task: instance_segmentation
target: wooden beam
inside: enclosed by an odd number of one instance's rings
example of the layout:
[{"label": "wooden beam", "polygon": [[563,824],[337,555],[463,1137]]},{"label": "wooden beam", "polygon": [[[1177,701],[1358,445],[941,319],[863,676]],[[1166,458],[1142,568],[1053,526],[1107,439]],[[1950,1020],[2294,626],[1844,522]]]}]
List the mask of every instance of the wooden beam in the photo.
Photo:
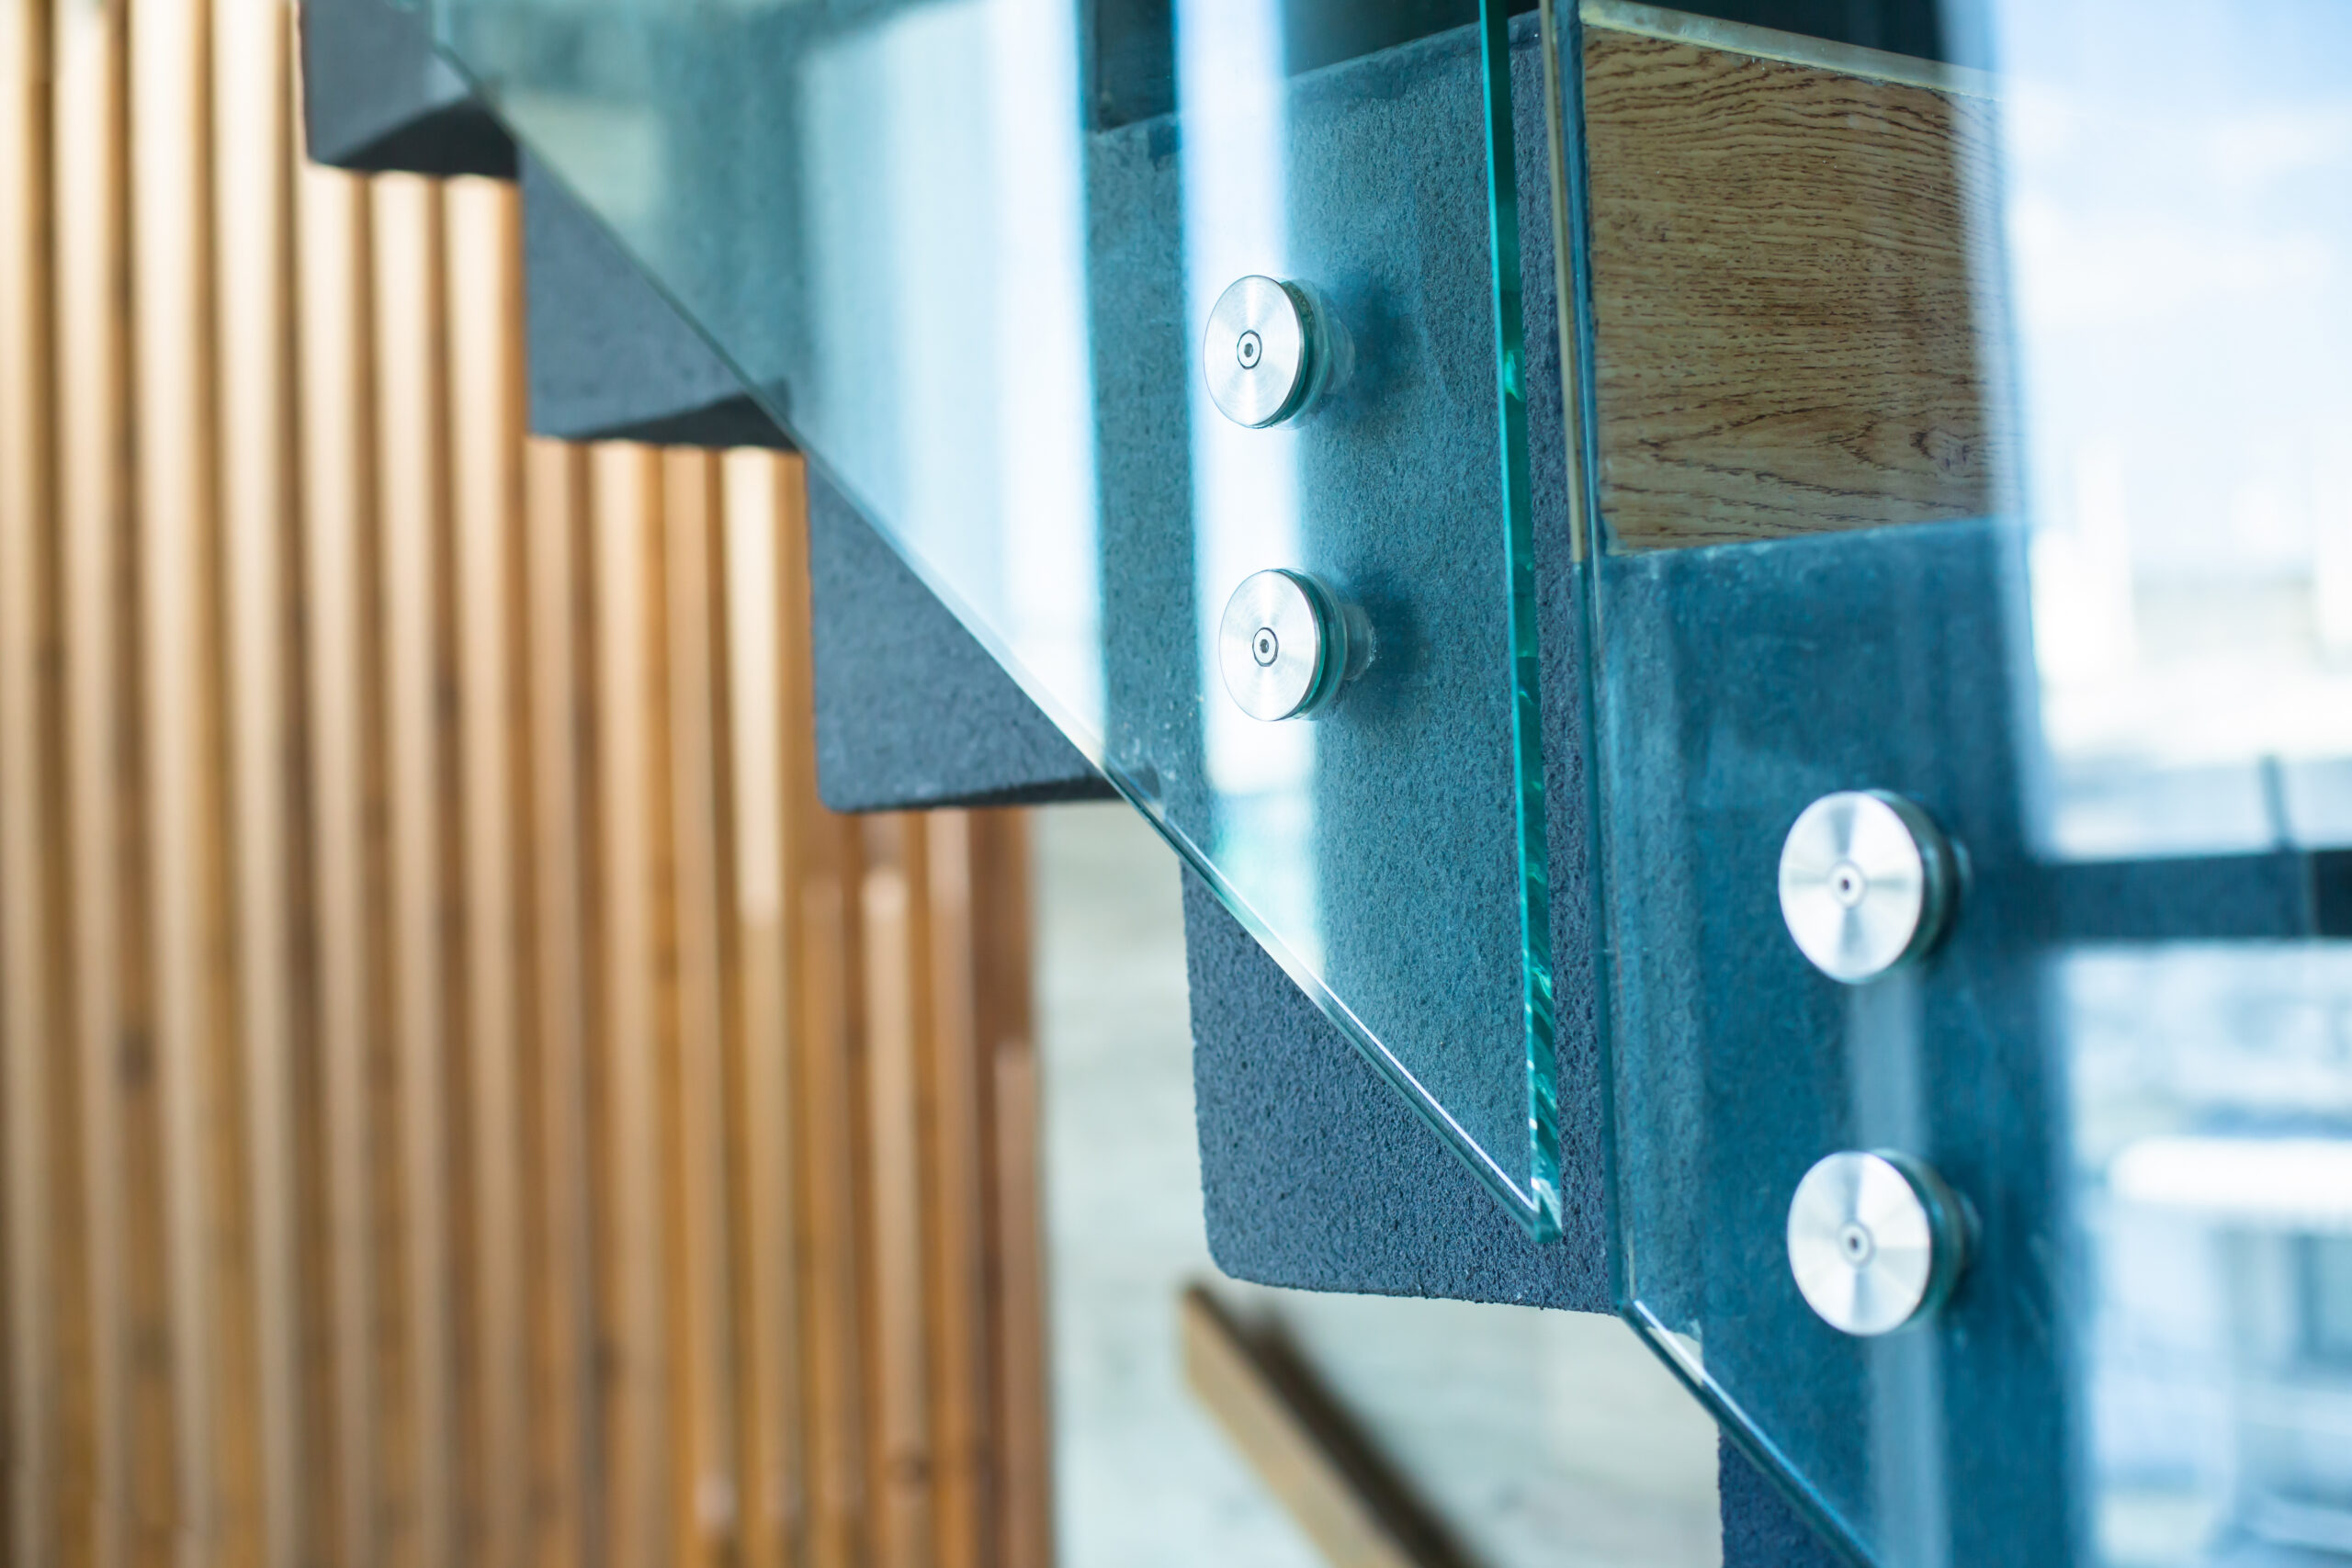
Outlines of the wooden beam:
[{"label": "wooden beam", "polygon": [[1186,1289],[1179,1305],[1181,1357],[1188,1385],[1268,1488],[1334,1568],[1460,1568],[1460,1557],[1296,1359],[1265,1339],[1246,1332],[1204,1288]]}]

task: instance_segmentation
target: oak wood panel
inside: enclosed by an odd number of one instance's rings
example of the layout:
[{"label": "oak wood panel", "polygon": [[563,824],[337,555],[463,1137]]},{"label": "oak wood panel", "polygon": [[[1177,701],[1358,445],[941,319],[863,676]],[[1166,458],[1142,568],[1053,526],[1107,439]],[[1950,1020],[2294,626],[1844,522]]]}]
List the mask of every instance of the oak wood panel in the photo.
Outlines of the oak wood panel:
[{"label": "oak wood panel", "polygon": [[1585,87],[1600,512],[1620,547],[1642,550],[1978,515],[1993,508],[2007,454],[1993,389],[1997,299],[1975,267],[1971,239],[1990,233],[1989,104],[1961,93],[1588,24]]}]

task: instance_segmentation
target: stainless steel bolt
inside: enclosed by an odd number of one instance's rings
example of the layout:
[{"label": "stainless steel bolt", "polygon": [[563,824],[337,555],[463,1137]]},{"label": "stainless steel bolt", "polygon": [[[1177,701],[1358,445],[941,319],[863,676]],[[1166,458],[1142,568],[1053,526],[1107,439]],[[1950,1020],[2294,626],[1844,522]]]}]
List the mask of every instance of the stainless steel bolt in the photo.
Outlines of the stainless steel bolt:
[{"label": "stainless steel bolt", "polygon": [[1840,792],[1820,797],[1806,807],[1788,831],[1779,862],[1778,894],[1785,925],[1804,956],[1831,977],[1846,984],[1864,984],[1930,950],[1948,924],[1959,881],[1956,853],[1934,822],[1915,803],[1883,790]]},{"label": "stainless steel bolt", "polygon": [[1895,1151],[1842,1151],[1820,1159],[1801,1180],[1790,1203],[1785,1245],[1792,1276],[1804,1299],[1825,1322],[1849,1335],[1871,1337],[1891,1333],[1928,1314],[1947,1298],[1967,1262],[1969,1224],[1965,1206],[1929,1167]]},{"label": "stainless steel bolt", "polygon": [[1272,569],[1245,578],[1230,596],[1219,626],[1218,647],[1221,673],[1234,702],[1251,716],[1271,722],[1312,713],[1329,704],[1344,682],[1361,671],[1370,658],[1370,636],[1360,614],[1336,598],[1322,583],[1304,573]]},{"label": "stainless steel bolt", "polygon": [[1249,428],[1263,428],[1295,416],[1310,404],[1326,381],[1331,359],[1311,299],[1302,288],[1270,277],[1250,274],[1230,284],[1212,307],[1204,335],[1202,360],[1210,398],[1226,416]]}]

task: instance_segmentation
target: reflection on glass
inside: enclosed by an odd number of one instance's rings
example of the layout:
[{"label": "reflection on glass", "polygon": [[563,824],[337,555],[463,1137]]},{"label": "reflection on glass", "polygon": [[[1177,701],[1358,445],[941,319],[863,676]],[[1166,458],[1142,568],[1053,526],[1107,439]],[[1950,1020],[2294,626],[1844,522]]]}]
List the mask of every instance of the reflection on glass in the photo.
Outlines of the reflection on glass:
[{"label": "reflection on glass", "polygon": [[[1589,0],[1579,48],[1590,335],[1579,344],[1595,439],[1584,480],[1598,525],[1591,595],[1616,1198],[1627,1311],[1849,1547],[1874,1563],[2291,1564],[2352,1556],[2352,1366],[2343,1359],[2346,1242],[2352,1231],[2352,649],[2344,637],[2352,451],[2352,11],[2311,0],[2222,7],[2076,0],[1929,5],[1914,56]],[[1785,930],[1772,887],[1782,839],[1815,798],[1868,787],[1907,795],[1962,849],[1968,870],[1950,934],[1915,965],[1852,987],[1814,971]],[[1967,1272],[1925,1325],[1874,1339],[1845,1337],[1804,1306],[1783,1243],[1790,1195],[1813,1163],[1839,1149],[1897,1149],[1933,1168],[1969,1205]]]},{"label": "reflection on glass", "polygon": [[[1490,158],[1487,118],[1542,79],[1534,16],[1504,26],[1503,1],[1182,0],[1161,7],[1089,0],[434,0],[442,43],[521,141],[602,220],[778,422],[1067,734],[1209,879],[1228,905],[1534,1235],[1557,1233],[1543,862],[1532,649],[1523,423],[1508,418],[1501,350],[1519,306],[1509,141]],[[1313,573],[1369,625],[1373,660],[1314,722],[1250,719],[1226,693],[1216,634],[1233,589],[1268,568]],[[1243,429],[1204,393],[1203,333],[1216,298],[1245,274],[1295,280],[1328,305],[1354,367],[1312,407],[1272,429]],[[1540,205],[1544,159],[1523,159]]]},{"label": "reflection on glass", "polygon": [[2352,949],[2335,945],[2205,944],[2082,950],[2059,960],[2053,976],[2056,1007],[2070,1053],[2073,1170],[2097,1315],[2089,1328],[2088,1415],[2098,1483],[2097,1538],[2109,1562],[2206,1562],[2261,1541],[2341,1551],[2352,1548]]},{"label": "reflection on glass", "polygon": [[2052,764],[2046,830],[2054,853],[2090,860],[2352,842],[2352,96],[2338,64],[2352,43],[2352,16],[2338,6],[2267,3],[2218,12],[2096,0],[2053,7],[2018,2],[1998,6],[1994,20],[2002,73],[1999,164],[2014,306],[2042,725]]},{"label": "reflection on glass", "polygon": [[1620,1323],[1604,1316],[1476,1303],[1331,1295],[1258,1288],[1218,1279],[1204,1236],[1181,912],[1173,861],[1124,808],[1075,807],[1036,818],[1039,1034],[1052,1362],[1057,1562],[1065,1568],[1307,1568],[1323,1560],[1281,1506],[1277,1482],[1259,1473],[1183,1378],[1178,1304],[1184,1287],[1203,1280],[1235,1316],[1278,1331],[1325,1395],[1415,1498],[1465,1568],[1713,1568],[1720,1559],[1714,1426]]}]

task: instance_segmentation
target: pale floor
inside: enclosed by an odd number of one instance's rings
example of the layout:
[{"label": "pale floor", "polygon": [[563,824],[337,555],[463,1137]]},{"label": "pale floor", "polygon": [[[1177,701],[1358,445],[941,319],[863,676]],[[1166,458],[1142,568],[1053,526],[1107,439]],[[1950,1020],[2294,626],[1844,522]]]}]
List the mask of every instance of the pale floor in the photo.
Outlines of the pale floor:
[{"label": "pale floor", "polygon": [[1319,1560],[1185,1390],[1178,1365],[1176,1301],[1185,1283],[1209,1280],[1236,1312],[1277,1314],[1323,1379],[1485,1568],[1711,1568],[1718,1562],[1713,1427],[1629,1332],[1612,1318],[1520,1308],[1262,1290],[1221,1280],[1205,1252],[1193,1130],[1179,876],[1173,853],[1125,806],[1057,807],[1036,813],[1040,988],[1060,1560],[1064,1568],[1313,1568]]}]

